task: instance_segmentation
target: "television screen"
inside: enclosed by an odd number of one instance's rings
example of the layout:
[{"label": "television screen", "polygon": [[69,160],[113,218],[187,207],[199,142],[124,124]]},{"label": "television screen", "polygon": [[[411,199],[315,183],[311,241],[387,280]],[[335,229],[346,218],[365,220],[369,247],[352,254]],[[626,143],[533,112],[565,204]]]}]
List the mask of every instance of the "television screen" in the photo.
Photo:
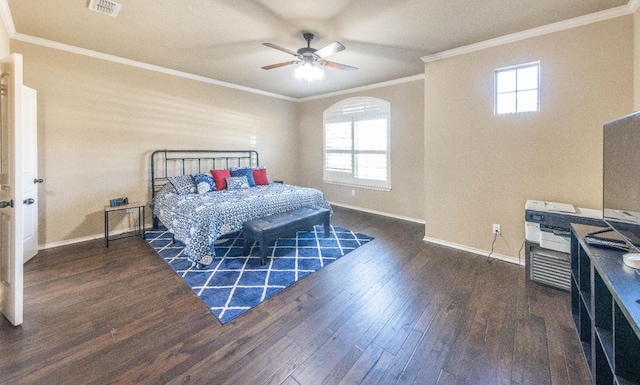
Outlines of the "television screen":
[{"label": "television screen", "polygon": [[603,131],[603,218],[607,224],[636,248],[640,250],[640,111],[604,124]]}]

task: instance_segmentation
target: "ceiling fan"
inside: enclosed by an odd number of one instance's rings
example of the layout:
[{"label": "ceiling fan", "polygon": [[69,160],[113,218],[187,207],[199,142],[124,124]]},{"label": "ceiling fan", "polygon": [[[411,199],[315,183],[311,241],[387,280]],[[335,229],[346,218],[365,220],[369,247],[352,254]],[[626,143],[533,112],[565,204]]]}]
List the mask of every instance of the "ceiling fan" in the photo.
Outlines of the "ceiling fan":
[{"label": "ceiling fan", "polygon": [[342,44],[336,41],[318,50],[310,47],[310,43],[315,37],[313,33],[304,33],[303,37],[307,42],[307,47],[300,48],[297,52],[288,49],[271,43],[263,43],[265,46],[279,50],[292,55],[297,59],[286,62],[263,66],[262,69],[268,70],[294,64],[302,63],[302,65],[307,65],[312,66],[315,64],[338,69],[352,71],[357,71],[358,67],[355,67],[326,60],[324,58],[344,50],[346,48]]}]

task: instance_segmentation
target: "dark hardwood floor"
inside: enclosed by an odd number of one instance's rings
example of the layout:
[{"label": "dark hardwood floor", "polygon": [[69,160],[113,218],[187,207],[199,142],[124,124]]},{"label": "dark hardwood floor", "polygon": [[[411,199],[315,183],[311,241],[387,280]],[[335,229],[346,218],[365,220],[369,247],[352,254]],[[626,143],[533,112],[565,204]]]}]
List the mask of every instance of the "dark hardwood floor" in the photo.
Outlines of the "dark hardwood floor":
[{"label": "dark hardwood floor", "polygon": [[527,282],[523,267],[423,242],[425,226],[337,207],[331,223],[373,236],[377,239],[301,281],[226,325],[221,325],[183,281],[140,237],[113,241],[106,250],[102,240],[45,250],[25,265],[25,323],[16,329],[0,316],[0,384],[303,384],[587,384],[591,381],[571,322],[568,293]]}]

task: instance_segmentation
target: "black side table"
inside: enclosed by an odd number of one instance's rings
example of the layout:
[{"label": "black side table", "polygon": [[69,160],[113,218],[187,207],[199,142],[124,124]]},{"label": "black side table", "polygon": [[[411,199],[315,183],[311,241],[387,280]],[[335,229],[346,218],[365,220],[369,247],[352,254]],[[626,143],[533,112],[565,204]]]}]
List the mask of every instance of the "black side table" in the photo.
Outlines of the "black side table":
[{"label": "black side table", "polygon": [[[145,232],[145,215],[144,204],[140,202],[133,202],[126,205],[112,207],[108,205],[104,206],[105,239],[105,247],[109,247],[109,241],[126,237],[139,235],[144,238]],[[109,214],[113,212],[124,210],[128,210],[130,209],[132,210],[137,209],[138,213],[138,225],[136,230],[127,232],[114,236],[110,238],[109,233]]]}]

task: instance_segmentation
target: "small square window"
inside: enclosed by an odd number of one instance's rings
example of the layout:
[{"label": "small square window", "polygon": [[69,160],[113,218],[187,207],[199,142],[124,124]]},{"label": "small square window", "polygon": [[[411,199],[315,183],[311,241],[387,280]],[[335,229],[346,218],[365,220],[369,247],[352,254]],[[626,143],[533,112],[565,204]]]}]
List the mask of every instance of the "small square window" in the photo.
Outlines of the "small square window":
[{"label": "small square window", "polygon": [[539,111],[539,62],[500,69],[495,71],[495,114],[501,114],[523,112]]}]

